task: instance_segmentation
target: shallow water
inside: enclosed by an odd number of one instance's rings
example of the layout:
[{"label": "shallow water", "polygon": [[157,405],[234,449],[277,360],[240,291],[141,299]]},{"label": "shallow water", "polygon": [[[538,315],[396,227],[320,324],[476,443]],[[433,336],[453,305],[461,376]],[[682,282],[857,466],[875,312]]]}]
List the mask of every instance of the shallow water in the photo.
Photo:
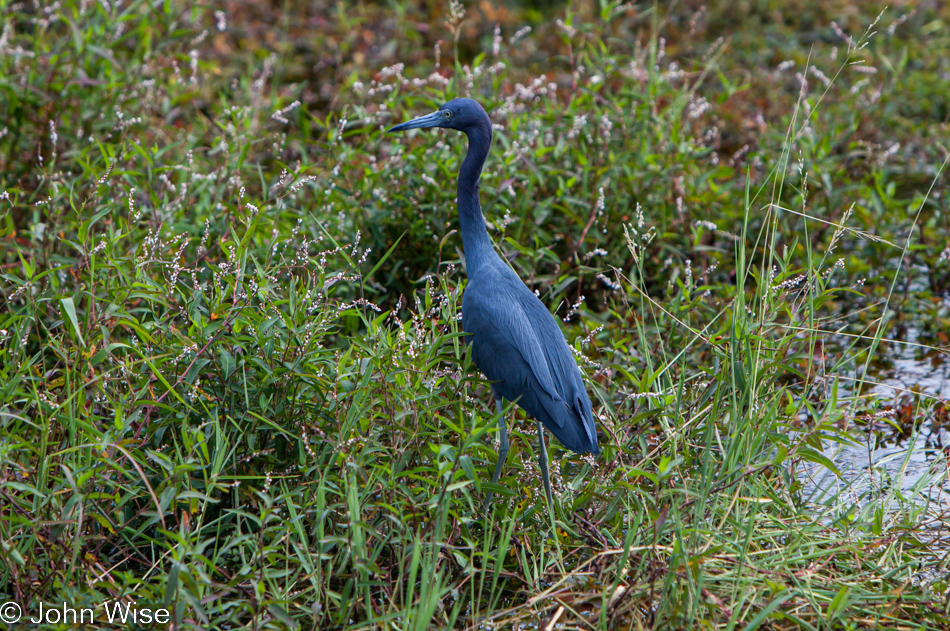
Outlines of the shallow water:
[{"label": "shallow water", "polygon": [[[839,478],[826,468],[811,463],[802,473],[806,500],[824,505],[844,489],[854,505],[884,499],[891,509],[897,509],[902,502],[934,502],[950,509],[950,488],[946,447],[950,447],[950,431],[942,427],[935,427],[931,419],[925,419],[913,428],[906,428],[903,432],[881,419],[856,429],[855,435],[864,443],[859,446],[828,445],[824,453],[836,464],[844,479]],[[934,353],[932,348],[918,344],[918,330],[908,327],[901,344],[892,344],[887,356],[887,368],[876,371],[869,369],[867,383],[874,384],[869,390],[896,409],[906,402],[916,411],[938,400],[947,403],[950,399],[950,357],[944,352]]]}]

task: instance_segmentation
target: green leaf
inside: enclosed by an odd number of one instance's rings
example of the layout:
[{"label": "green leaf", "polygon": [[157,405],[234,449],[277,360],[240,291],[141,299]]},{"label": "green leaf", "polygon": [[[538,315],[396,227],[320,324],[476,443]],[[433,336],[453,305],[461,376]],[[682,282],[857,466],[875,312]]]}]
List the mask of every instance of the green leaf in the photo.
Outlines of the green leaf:
[{"label": "green leaf", "polygon": [[219,350],[219,363],[225,377],[229,377],[234,372],[236,365],[233,355],[225,349],[223,348]]},{"label": "green leaf", "polygon": [[775,457],[773,460],[773,464],[779,464],[784,461],[788,453],[787,449],[784,446],[780,445],[777,448],[777,452]]},{"label": "green leaf", "polygon": [[34,273],[34,268],[26,259],[18,248],[17,253],[23,266],[24,272],[26,278],[32,280]]},{"label": "green leaf", "polygon": [[384,255],[376,264],[364,278],[369,278],[382,266],[392,253],[403,237],[405,236],[406,232],[403,232]]},{"label": "green leaf", "polygon": [[82,346],[85,346],[80,330],[74,302],[72,298],[65,298],[61,300],[62,310],[70,321],[73,327],[74,331]]},{"label": "green leaf", "polygon": [[847,605],[848,590],[847,586],[842,586],[826,610],[829,622],[835,619],[844,610]]},{"label": "green leaf", "polygon": [[467,476],[476,484],[476,488],[480,490],[479,479],[469,456],[464,455],[460,457],[459,462],[460,466]]},{"label": "green leaf", "polygon": [[481,484],[482,493],[486,493],[491,492],[514,497],[518,495],[517,492],[505,486],[495,483],[485,482]]},{"label": "green leaf", "polygon": [[802,458],[807,461],[822,465],[834,473],[838,478],[843,478],[841,473],[833,462],[823,454],[812,448],[806,447],[800,447],[797,451]]},{"label": "green leaf", "polygon": [[459,489],[463,488],[473,483],[475,480],[465,480],[457,482],[451,484],[446,487],[446,492],[452,492]]}]

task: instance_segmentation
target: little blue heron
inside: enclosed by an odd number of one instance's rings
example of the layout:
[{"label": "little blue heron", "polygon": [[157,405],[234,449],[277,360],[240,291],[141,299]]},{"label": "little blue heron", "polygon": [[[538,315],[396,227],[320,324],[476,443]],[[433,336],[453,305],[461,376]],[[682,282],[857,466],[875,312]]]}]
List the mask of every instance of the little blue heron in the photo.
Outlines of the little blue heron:
[{"label": "little blue heron", "polygon": [[438,127],[454,129],[466,134],[470,147],[458,173],[457,192],[458,212],[468,281],[462,304],[462,323],[474,362],[490,381],[498,412],[500,440],[498,459],[491,482],[496,485],[509,448],[502,398],[515,402],[537,421],[539,440],[539,462],[548,502],[552,501],[548,464],[543,428],[547,427],[569,450],[579,453],[599,453],[592,407],[577,364],[555,319],[539,299],[495,252],[486,229],[479,201],[479,178],[492,141],[491,121],[481,105],[468,97],[450,100],[435,112],[392,127],[389,132]]}]

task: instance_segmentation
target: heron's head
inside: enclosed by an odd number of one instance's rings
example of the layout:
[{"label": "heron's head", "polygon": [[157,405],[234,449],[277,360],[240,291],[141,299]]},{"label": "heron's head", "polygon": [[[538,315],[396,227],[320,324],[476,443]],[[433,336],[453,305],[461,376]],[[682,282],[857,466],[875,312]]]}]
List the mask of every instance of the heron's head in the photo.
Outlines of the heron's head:
[{"label": "heron's head", "polygon": [[467,132],[475,128],[487,126],[490,131],[490,121],[485,111],[479,103],[469,98],[458,98],[445,103],[436,111],[392,127],[388,132],[406,131],[410,129],[438,127],[449,128]]}]

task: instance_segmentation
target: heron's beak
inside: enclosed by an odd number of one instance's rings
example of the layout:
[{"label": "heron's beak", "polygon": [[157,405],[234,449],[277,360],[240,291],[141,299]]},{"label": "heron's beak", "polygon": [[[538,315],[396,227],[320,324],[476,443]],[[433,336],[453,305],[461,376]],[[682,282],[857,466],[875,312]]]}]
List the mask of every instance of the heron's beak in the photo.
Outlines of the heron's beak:
[{"label": "heron's beak", "polygon": [[443,119],[441,112],[437,111],[411,120],[397,125],[388,130],[387,133],[404,131],[419,128],[427,128],[438,127]]}]

